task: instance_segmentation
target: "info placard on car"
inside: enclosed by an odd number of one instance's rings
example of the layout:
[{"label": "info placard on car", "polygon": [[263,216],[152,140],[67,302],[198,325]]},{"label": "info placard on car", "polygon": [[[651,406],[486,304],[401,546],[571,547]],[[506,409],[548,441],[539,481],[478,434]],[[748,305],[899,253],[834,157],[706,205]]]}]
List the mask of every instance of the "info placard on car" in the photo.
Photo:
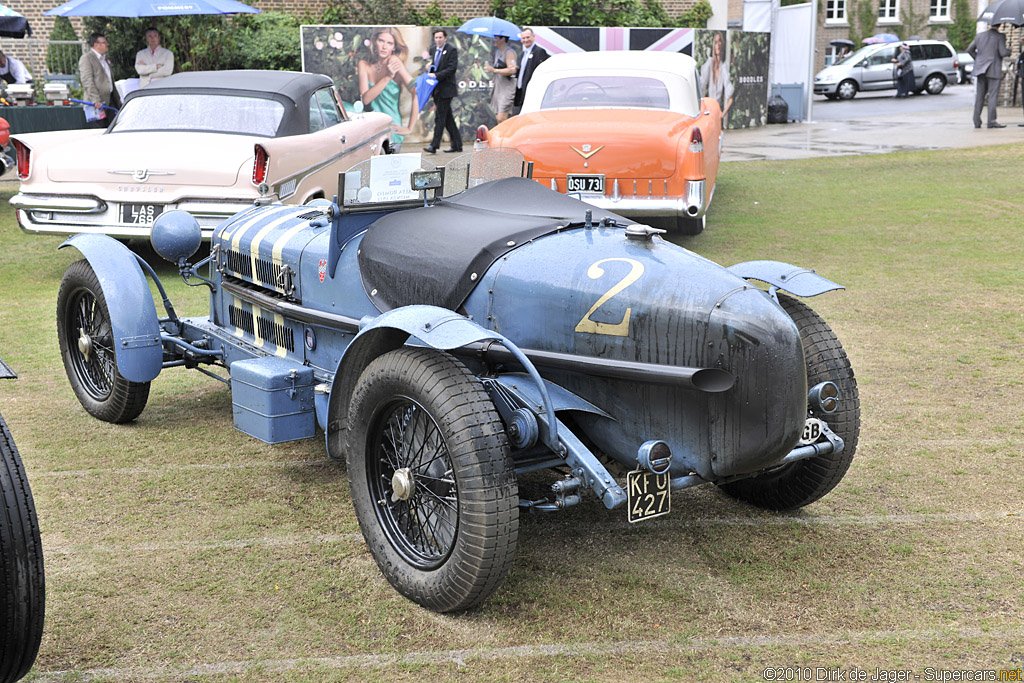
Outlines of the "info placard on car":
[{"label": "info placard on car", "polygon": [[142,225],[147,225],[152,224],[159,215],[163,212],[164,206],[159,204],[122,204],[121,209],[121,219],[123,223]]},{"label": "info placard on car", "polygon": [[567,176],[567,192],[597,193],[602,194],[605,192],[605,176],[601,174],[584,175],[578,174],[571,174]]},{"label": "info placard on car", "polygon": [[670,481],[669,473],[658,474],[645,470],[635,470],[627,473],[627,487],[628,521],[633,523],[668,514],[671,508]]}]

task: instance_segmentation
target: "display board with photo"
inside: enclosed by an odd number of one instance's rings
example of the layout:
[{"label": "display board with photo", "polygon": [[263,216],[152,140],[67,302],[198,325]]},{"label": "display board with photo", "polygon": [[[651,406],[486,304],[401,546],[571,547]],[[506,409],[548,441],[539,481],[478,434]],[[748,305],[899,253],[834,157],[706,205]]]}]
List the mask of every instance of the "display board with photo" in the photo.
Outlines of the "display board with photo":
[{"label": "display board with photo", "polygon": [[[373,110],[392,116],[392,134],[396,145],[429,143],[434,128],[435,112],[431,99],[416,91],[416,78],[429,71],[432,27],[404,26],[340,26],[308,25],[301,28],[303,70],[327,75],[333,79],[349,112]],[[738,128],[763,125],[766,117],[769,34],[682,28],[550,27],[533,27],[537,44],[551,54],[606,50],[649,50],[679,52],[693,56],[697,62],[704,94],[717,98],[724,113],[724,128]],[[489,104],[494,84],[483,66],[493,59],[494,40],[483,36],[462,34],[448,27],[448,43],[458,48],[457,94],[451,106],[463,140],[473,140],[477,126],[495,126],[497,117]],[[509,44],[520,55],[521,45],[514,41]]]}]

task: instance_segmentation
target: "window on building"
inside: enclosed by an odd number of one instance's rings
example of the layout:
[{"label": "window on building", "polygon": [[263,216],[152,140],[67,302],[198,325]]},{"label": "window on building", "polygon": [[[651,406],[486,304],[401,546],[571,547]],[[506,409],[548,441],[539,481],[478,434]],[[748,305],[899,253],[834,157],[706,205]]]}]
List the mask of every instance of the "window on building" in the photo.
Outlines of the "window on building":
[{"label": "window on building", "polygon": [[825,19],[826,23],[847,23],[846,8],[846,0],[826,0],[825,9]]},{"label": "window on building", "polygon": [[885,22],[887,23],[899,21],[898,8],[898,0],[879,0],[879,22]]},{"label": "window on building", "polygon": [[950,20],[950,4],[949,0],[930,0],[930,20]]}]

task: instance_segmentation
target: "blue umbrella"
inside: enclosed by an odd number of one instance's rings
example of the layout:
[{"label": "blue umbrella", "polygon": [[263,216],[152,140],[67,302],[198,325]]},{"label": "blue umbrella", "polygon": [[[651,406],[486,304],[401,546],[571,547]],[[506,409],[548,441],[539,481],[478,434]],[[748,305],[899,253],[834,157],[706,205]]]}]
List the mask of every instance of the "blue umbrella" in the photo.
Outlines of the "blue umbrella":
[{"label": "blue umbrella", "polygon": [[260,10],[235,0],[68,0],[70,1],[43,13],[49,16],[153,17],[194,14],[260,13]]},{"label": "blue umbrella", "polygon": [[492,38],[496,36],[506,36],[511,40],[520,41],[519,35],[521,30],[518,26],[506,20],[495,17],[480,17],[469,20],[457,29],[458,32],[484,36]]},{"label": "blue umbrella", "polygon": [[31,35],[32,32],[27,20],[24,16],[3,5],[0,5],[0,36],[5,37],[20,38],[25,37],[26,34]]},{"label": "blue umbrella", "polygon": [[425,106],[438,82],[436,76],[432,73],[425,73],[417,77],[414,82],[415,86],[418,103],[420,111],[423,111]]},{"label": "blue umbrella", "polygon": [[897,35],[889,33],[880,33],[868,38],[863,39],[862,43],[869,44],[899,42],[900,39]]}]

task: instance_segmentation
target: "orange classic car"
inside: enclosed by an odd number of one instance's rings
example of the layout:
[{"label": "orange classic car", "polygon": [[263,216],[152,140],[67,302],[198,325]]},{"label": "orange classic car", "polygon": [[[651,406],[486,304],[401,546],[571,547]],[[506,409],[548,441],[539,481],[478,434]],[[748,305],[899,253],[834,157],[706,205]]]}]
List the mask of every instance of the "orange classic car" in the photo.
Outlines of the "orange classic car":
[{"label": "orange classic car", "polygon": [[550,57],[537,68],[527,88],[521,113],[488,130],[478,131],[483,145],[518,148],[528,160],[534,162],[534,179],[562,193],[570,193],[595,206],[658,227],[693,235],[703,231],[706,213],[714,191],[722,140],[721,111],[716,99],[702,96],[695,60],[685,54],[650,51],[611,51],[562,54]]}]

